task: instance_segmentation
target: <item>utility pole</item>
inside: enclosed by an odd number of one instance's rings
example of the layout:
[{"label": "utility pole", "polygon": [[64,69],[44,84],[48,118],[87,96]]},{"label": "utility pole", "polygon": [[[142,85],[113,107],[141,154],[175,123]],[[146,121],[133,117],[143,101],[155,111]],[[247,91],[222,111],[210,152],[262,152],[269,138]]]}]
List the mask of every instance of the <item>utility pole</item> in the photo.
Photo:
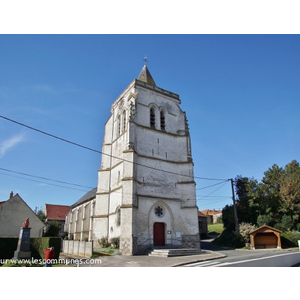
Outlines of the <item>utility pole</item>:
[{"label": "utility pole", "polygon": [[231,180],[232,193],[232,197],[234,209],[235,226],[235,230],[238,231],[239,228],[238,221],[236,206],[235,194],[234,190],[234,186],[233,179],[229,179]]}]

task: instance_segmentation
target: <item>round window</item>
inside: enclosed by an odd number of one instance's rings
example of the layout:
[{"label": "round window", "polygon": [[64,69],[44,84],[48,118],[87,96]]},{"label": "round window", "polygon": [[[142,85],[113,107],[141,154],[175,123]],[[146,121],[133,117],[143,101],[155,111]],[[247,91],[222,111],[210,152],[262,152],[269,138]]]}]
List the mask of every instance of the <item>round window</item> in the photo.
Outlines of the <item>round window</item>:
[{"label": "round window", "polygon": [[156,208],[155,206],[154,212],[156,216],[161,217],[163,216],[165,211],[163,207],[161,206],[157,206]]}]

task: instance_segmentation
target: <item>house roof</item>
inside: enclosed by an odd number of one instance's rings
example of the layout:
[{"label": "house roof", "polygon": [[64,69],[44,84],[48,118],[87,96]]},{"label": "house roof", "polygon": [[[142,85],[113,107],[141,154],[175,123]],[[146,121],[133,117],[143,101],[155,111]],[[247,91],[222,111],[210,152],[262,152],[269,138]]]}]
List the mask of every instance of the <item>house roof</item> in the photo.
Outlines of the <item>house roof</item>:
[{"label": "house roof", "polygon": [[202,213],[206,216],[211,216],[217,214],[222,214],[222,210],[218,210],[212,209],[214,210],[205,209],[207,210],[202,210],[201,213]]},{"label": "house roof", "polygon": [[281,231],[272,227],[265,225],[262,226],[250,232],[250,234],[251,234],[259,232],[273,231],[281,233]]},{"label": "house roof", "polygon": [[93,189],[88,192],[75,203],[70,207],[73,208],[83,203],[93,199],[96,197],[97,188],[95,188]]},{"label": "house roof", "polygon": [[29,210],[32,214],[30,217],[30,218],[34,218],[33,217],[39,220],[40,223],[44,225],[42,221],[37,217],[35,213],[29,206],[21,197],[18,193],[14,195],[12,193],[11,196],[8,200],[0,202],[0,206],[6,204],[6,203],[9,204],[11,200],[12,201],[19,201],[25,205]]},{"label": "house roof", "polygon": [[198,211],[198,216],[201,217],[206,217],[208,216],[204,214],[200,211]]},{"label": "house roof", "polygon": [[45,204],[45,214],[47,215],[47,219],[50,220],[60,220],[64,221],[66,217],[66,215],[70,210],[70,206],[63,205],[59,205]]}]

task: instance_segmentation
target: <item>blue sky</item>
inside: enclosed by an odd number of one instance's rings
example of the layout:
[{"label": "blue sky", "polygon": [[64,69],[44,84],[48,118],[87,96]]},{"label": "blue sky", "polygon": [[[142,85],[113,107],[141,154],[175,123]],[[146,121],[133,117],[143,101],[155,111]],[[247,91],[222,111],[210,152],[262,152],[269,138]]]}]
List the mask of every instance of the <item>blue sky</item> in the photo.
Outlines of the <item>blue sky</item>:
[{"label": "blue sky", "polygon": [[[139,73],[143,66],[144,54],[148,56],[148,67],[157,85],[180,95],[182,109],[186,112],[190,128],[195,175],[201,177],[227,179],[241,175],[261,179],[265,171],[275,163],[282,167],[294,159],[300,161],[300,141],[299,137],[300,119],[300,35],[110,35],[0,35],[0,115],[10,118],[36,128],[97,150],[101,151],[105,123],[110,115],[111,104]],[[54,139],[12,123],[0,118],[0,168],[82,185],[95,188],[97,181],[97,172],[101,162],[101,155]],[[68,186],[79,190],[73,190],[45,184],[45,180],[18,175],[0,169],[0,201],[8,200],[10,191],[18,193],[32,209],[43,207],[45,203],[72,205],[90,188]],[[230,182],[205,189],[199,189],[219,182],[196,179],[199,210],[210,208],[218,209],[232,203]]]}]

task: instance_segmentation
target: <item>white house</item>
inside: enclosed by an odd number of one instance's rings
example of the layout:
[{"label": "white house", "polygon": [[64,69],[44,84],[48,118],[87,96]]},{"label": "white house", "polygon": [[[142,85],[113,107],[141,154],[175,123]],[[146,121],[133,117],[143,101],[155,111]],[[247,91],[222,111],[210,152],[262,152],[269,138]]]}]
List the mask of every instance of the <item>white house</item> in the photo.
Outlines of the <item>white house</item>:
[{"label": "white house", "polygon": [[0,237],[19,237],[20,229],[23,225],[24,221],[29,217],[29,226],[31,229],[30,233],[30,237],[42,237],[43,229],[45,226],[43,222],[42,222],[25,202],[18,194],[14,195],[11,191],[10,198],[6,201],[0,202]]},{"label": "white house", "polygon": [[[111,109],[111,115],[105,125],[105,131],[102,149],[102,159],[100,168],[98,172],[98,185],[90,200],[86,197],[76,205],[72,205],[72,210],[68,216],[66,225],[69,229],[69,234],[75,234],[79,239],[83,236],[80,232],[88,233],[89,239],[97,243],[100,238],[105,237],[109,238],[120,237],[120,250],[122,254],[138,254],[156,246],[163,247],[193,248],[200,249],[200,240],[198,222],[198,209],[196,203],[196,198],[190,135],[186,115],[180,108],[181,101],[178,94],[157,87],[146,65],[145,64],[137,79],[133,80],[120,96],[113,103]],[[90,221],[81,229],[84,224],[81,216]],[[83,214],[83,204],[87,208]]]}]

